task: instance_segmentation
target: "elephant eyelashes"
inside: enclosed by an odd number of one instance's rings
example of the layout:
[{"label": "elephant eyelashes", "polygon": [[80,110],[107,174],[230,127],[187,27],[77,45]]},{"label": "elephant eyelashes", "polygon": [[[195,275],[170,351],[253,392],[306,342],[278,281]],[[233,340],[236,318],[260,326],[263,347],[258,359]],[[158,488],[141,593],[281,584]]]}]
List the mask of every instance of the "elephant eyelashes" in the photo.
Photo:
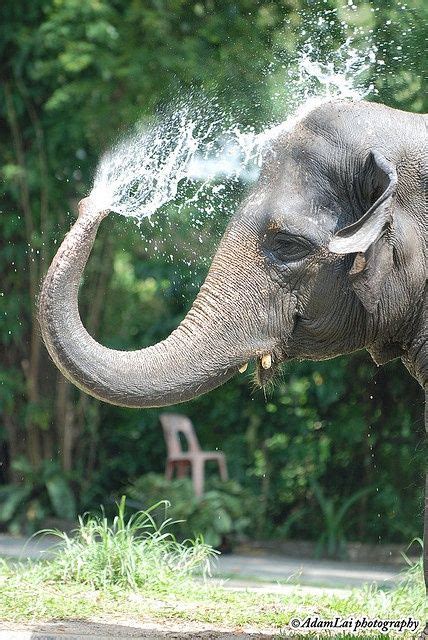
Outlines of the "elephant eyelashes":
[{"label": "elephant eyelashes", "polygon": [[273,242],[272,252],[277,259],[283,262],[293,262],[301,260],[308,256],[310,253],[310,247],[307,242],[302,239],[291,236],[282,232],[275,235]]}]

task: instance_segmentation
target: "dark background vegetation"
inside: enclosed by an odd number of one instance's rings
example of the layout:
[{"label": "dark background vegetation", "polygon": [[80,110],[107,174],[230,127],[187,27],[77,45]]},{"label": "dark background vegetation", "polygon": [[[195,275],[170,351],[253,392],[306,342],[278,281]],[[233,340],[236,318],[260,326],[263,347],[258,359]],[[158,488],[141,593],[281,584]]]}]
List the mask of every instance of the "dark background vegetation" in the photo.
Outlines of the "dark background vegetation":
[{"label": "dark background vegetation", "polygon": [[[151,119],[159,106],[190,89],[214,96],[225,109],[238,107],[242,123],[258,127],[281,109],[271,85],[286,79],[265,73],[270,64],[291,57],[311,31],[324,53],[344,42],[340,21],[369,30],[381,49],[385,72],[372,78],[378,92],[372,99],[415,112],[428,110],[423,81],[426,16],[423,0],[411,0],[404,9],[400,2],[357,2],[353,10],[331,0],[319,4],[300,0],[269,1],[169,0],[2,0],[0,11],[0,169],[2,202],[0,220],[0,524],[13,530],[36,528],[47,516],[74,517],[77,512],[98,506],[142,474],[164,471],[165,449],[156,410],[126,410],[99,403],[68,384],[50,362],[40,338],[36,318],[36,302],[41,280],[59,243],[74,220],[76,200],[88,193],[99,154],[135,121]],[[193,418],[202,446],[226,451],[231,476],[251,495],[251,534],[258,538],[295,537],[318,539],[331,525],[342,503],[365,488],[339,525],[351,540],[408,542],[422,531],[423,396],[398,360],[379,370],[364,352],[326,362],[288,363],[276,388],[265,398],[246,375],[207,395],[176,408]],[[196,229],[184,212],[179,219],[166,207],[154,228],[147,224],[140,231],[133,222],[113,215],[102,225],[81,292],[81,312],[88,330],[108,345],[128,349],[147,345],[166,336],[186,312],[207,270],[207,261],[227,220],[223,210]],[[333,8],[327,28],[317,28],[317,16]],[[159,241],[163,251],[155,251],[149,237]],[[282,92],[293,92],[293,85],[282,85]]]}]

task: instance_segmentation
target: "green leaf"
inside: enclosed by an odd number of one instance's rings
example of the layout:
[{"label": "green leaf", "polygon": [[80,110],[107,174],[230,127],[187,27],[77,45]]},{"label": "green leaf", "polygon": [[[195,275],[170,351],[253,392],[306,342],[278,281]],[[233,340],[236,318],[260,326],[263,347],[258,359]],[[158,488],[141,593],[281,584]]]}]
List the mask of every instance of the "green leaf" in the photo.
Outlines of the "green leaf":
[{"label": "green leaf", "polygon": [[5,500],[0,501],[0,521],[5,523],[12,519],[17,511],[31,494],[32,490],[32,486],[22,485],[10,485],[4,489],[7,489],[8,494]]},{"label": "green leaf", "polygon": [[220,509],[214,516],[214,521],[213,523],[216,529],[219,533],[224,534],[229,533],[233,529],[233,525],[232,520],[230,516],[224,509]]},{"label": "green leaf", "polygon": [[64,477],[57,475],[47,480],[46,485],[49,497],[55,513],[59,517],[63,517],[69,519],[74,519],[76,516],[76,507],[74,495],[68,483]]}]

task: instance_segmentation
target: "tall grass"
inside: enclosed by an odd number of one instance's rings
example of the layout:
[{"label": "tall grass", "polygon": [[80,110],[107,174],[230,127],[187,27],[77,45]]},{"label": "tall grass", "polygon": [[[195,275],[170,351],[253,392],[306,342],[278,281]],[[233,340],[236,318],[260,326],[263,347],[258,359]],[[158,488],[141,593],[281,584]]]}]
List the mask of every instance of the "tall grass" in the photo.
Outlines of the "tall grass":
[{"label": "tall grass", "polygon": [[165,590],[172,585],[177,586],[180,581],[185,581],[196,571],[209,574],[211,561],[217,552],[200,538],[178,542],[169,529],[174,523],[170,518],[157,525],[151,513],[161,505],[168,506],[168,502],[162,501],[145,510],[140,511],[125,519],[125,506],[126,500],[124,495],[117,506],[119,510],[111,523],[103,513],[99,516],[89,514],[79,518],[79,525],[72,535],[55,530],[45,530],[41,533],[57,536],[60,543],[48,565],[51,577],[62,582],[73,582],[89,585],[97,589],[115,586],[127,589],[136,589]]}]

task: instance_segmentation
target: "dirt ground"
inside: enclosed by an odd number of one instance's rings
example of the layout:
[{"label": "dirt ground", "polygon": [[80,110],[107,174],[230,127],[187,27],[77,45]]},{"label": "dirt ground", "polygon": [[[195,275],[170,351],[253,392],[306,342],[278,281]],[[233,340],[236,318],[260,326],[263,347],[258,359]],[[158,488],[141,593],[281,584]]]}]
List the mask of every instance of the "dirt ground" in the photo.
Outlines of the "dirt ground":
[{"label": "dirt ground", "polygon": [[242,628],[230,629],[198,623],[184,623],[176,622],[169,624],[166,630],[164,624],[152,623],[142,623],[131,620],[120,620],[108,621],[99,619],[91,621],[81,621],[77,620],[64,622],[38,623],[19,624],[15,623],[0,623],[0,640],[98,640],[157,639],[180,640],[184,639],[201,640],[266,640],[289,637],[271,629],[267,629],[261,632],[250,628]]}]

